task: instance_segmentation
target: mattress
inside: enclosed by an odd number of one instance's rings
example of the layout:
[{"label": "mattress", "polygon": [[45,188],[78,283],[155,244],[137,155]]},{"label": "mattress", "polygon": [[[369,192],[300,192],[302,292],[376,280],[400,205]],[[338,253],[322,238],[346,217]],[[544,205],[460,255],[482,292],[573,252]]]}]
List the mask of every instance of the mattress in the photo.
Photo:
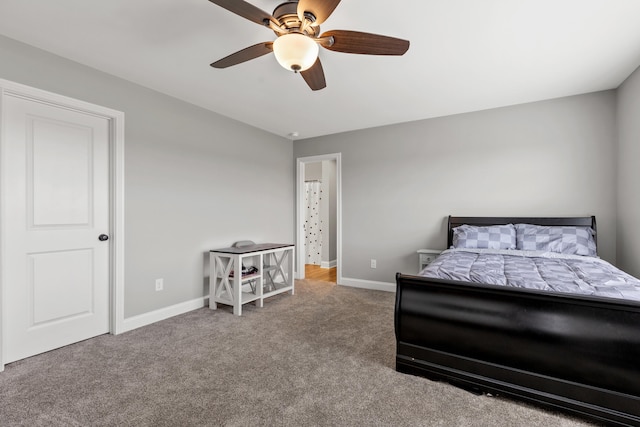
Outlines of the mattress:
[{"label": "mattress", "polygon": [[598,257],[560,254],[552,252],[490,249],[450,249],[445,251],[435,260],[420,272],[421,276],[474,283],[496,285],[574,294],[590,295],[636,301],[640,301],[640,281]]}]

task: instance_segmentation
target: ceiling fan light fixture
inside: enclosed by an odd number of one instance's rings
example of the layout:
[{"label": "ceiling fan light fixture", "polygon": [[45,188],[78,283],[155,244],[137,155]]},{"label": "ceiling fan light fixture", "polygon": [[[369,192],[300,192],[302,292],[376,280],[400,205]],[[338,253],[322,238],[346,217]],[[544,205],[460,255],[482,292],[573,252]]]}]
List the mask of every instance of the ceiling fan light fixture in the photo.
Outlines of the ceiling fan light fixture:
[{"label": "ceiling fan light fixture", "polygon": [[312,67],[318,57],[319,49],[318,44],[311,38],[303,34],[297,33],[290,33],[279,36],[273,43],[273,51],[278,62],[281,66],[288,70],[292,70],[296,72],[304,71]]}]

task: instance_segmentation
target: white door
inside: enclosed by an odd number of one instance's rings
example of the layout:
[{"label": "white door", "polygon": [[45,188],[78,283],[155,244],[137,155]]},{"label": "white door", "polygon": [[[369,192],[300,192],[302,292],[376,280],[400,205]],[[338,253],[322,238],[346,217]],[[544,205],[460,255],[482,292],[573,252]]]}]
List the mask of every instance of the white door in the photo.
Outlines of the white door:
[{"label": "white door", "polygon": [[100,234],[109,235],[109,119],[7,94],[3,106],[3,122],[2,197],[5,226],[3,266],[5,284],[4,319],[5,329],[4,362],[7,363],[109,332],[110,240],[99,240]]}]

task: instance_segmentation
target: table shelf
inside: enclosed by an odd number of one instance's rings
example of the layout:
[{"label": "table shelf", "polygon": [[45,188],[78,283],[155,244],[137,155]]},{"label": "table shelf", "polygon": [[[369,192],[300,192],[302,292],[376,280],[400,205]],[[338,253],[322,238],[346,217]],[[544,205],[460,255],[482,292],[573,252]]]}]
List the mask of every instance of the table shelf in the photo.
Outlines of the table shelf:
[{"label": "table shelf", "polygon": [[276,289],[263,293],[263,298],[267,298],[293,289],[293,287],[291,286],[285,286],[278,288],[276,285]]},{"label": "table shelf", "polygon": [[[242,305],[257,300],[259,296],[250,292],[243,291],[241,293],[241,297]],[[217,297],[216,298],[216,302],[227,305],[233,305],[233,296],[227,294],[229,293],[225,292]]]},{"label": "table shelf", "polygon": [[[258,278],[261,276],[259,272],[257,273],[256,273],[248,275],[243,275],[241,278],[241,282],[245,282],[257,279]],[[228,276],[233,279],[235,277],[233,276]]]}]

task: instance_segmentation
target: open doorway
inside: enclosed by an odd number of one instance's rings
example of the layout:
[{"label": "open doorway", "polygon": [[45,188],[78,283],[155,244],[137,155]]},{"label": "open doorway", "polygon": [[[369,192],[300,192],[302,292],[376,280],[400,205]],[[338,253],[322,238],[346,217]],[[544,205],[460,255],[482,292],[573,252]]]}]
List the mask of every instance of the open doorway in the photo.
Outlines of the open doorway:
[{"label": "open doorway", "polygon": [[341,206],[340,199],[341,189],[340,171],[341,165],[339,153],[333,154],[301,158],[297,159],[297,253],[296,261],[297,277],[341,283]]}]

